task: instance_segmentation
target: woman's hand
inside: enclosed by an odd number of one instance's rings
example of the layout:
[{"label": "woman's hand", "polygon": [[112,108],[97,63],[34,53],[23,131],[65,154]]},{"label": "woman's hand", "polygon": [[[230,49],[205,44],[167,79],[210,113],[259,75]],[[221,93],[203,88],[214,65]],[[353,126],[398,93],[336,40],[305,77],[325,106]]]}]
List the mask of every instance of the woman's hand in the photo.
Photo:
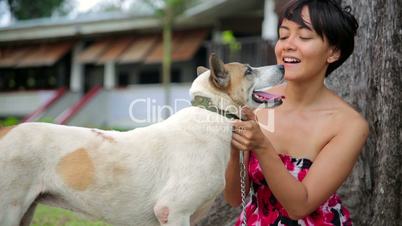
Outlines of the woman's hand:
[{"label": "woman's hand", "polygon": [[233,127],[232,144],[236,149],[244,151],[252,150],[254,153],[259,154],[271,147],[271,144],[267,137],[262,132],[258,122],[257,117],[249,108],[245,107],[242,110],[243,115],[247,117],[246,121],[237,120],[233,122]]}]

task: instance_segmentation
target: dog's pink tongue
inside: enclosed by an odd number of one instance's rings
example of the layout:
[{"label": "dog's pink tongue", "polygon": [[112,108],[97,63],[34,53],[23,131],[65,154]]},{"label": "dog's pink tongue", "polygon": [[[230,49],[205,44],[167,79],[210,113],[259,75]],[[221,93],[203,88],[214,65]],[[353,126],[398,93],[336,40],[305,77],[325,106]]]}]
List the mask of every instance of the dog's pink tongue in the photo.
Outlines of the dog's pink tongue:
[{"label": "dog's pink tongue", "polygon": [[283,99],[286,97],[282,95],[273,94],[261,91],[254,91],[254,92],[260,99],[267,100],[279,99]]}]

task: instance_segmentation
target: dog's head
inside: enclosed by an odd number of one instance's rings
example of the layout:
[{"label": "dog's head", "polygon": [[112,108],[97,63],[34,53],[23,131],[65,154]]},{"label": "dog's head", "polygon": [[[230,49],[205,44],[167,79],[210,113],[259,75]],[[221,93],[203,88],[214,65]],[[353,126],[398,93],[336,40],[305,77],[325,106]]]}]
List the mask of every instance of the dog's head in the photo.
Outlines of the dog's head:
[{"label": "dog's head", "polygon": [[279,84],[283,81],[284,75],[284,69],[282,65],[276,65],[254,68],[247,64],[233,63],[224,64],[215,54],[212,54],[209,59],[210,69],[200,67],[197,69],[198,77],[194,82],[190,92],[193,97],[196,95],[203,95],[209,97],[215,105],[226,108],[231,105],[237,108],[244,106],[247,106],[253,109],[258,108],[271,108],[281,104],[283,96],[268,93],[262,91]]}]

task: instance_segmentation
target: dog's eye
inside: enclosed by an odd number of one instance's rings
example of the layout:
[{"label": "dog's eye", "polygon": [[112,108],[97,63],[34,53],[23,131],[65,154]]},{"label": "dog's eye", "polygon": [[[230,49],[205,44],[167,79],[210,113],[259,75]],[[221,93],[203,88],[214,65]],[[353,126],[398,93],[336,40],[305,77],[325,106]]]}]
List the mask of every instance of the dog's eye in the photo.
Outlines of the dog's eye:
[{"label": "dog's eye", "polygon": [[247,66],[245,73],[245,75],[251,75],[253,72],[252,68],[249,66]]}]

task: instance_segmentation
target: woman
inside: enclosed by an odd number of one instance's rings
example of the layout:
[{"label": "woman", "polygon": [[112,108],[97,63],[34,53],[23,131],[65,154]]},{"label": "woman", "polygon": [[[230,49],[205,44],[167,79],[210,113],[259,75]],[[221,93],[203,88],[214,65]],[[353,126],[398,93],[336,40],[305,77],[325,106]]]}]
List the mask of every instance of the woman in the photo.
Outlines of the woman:
[{"label": "woman", "polygon": [[[354,50],[354,38],[358,25],[349,8],[341,8],[340,4],[334,0],[297,0],[289,3],[279,21],[279,37],[275,49],[278,64],[284,64],[286,83],[272,89],[269,91],[286,96],[282,105],[274,109],[274,131],[266,131],[266,127],[268,110],[259,110],[254,113],[247,108],[243,111],[249,120],[234,122],[231,157],[226,173],[226,185],[224,193],[226,201],[234,207],[241,204],[239,166],[239,150],[250,150],[244,152],[246,165],[248,165],[247,192],[252,186],[253,194],[246,208],[247,225],[351,225],[349,213],[335,193],[350,173],[367,138],[368,132],[368,125],[365,119],[343,100],[325,86],[324,79],[347,59]],[[244,216],[242,214],[235,225],[241,225]]]}]

